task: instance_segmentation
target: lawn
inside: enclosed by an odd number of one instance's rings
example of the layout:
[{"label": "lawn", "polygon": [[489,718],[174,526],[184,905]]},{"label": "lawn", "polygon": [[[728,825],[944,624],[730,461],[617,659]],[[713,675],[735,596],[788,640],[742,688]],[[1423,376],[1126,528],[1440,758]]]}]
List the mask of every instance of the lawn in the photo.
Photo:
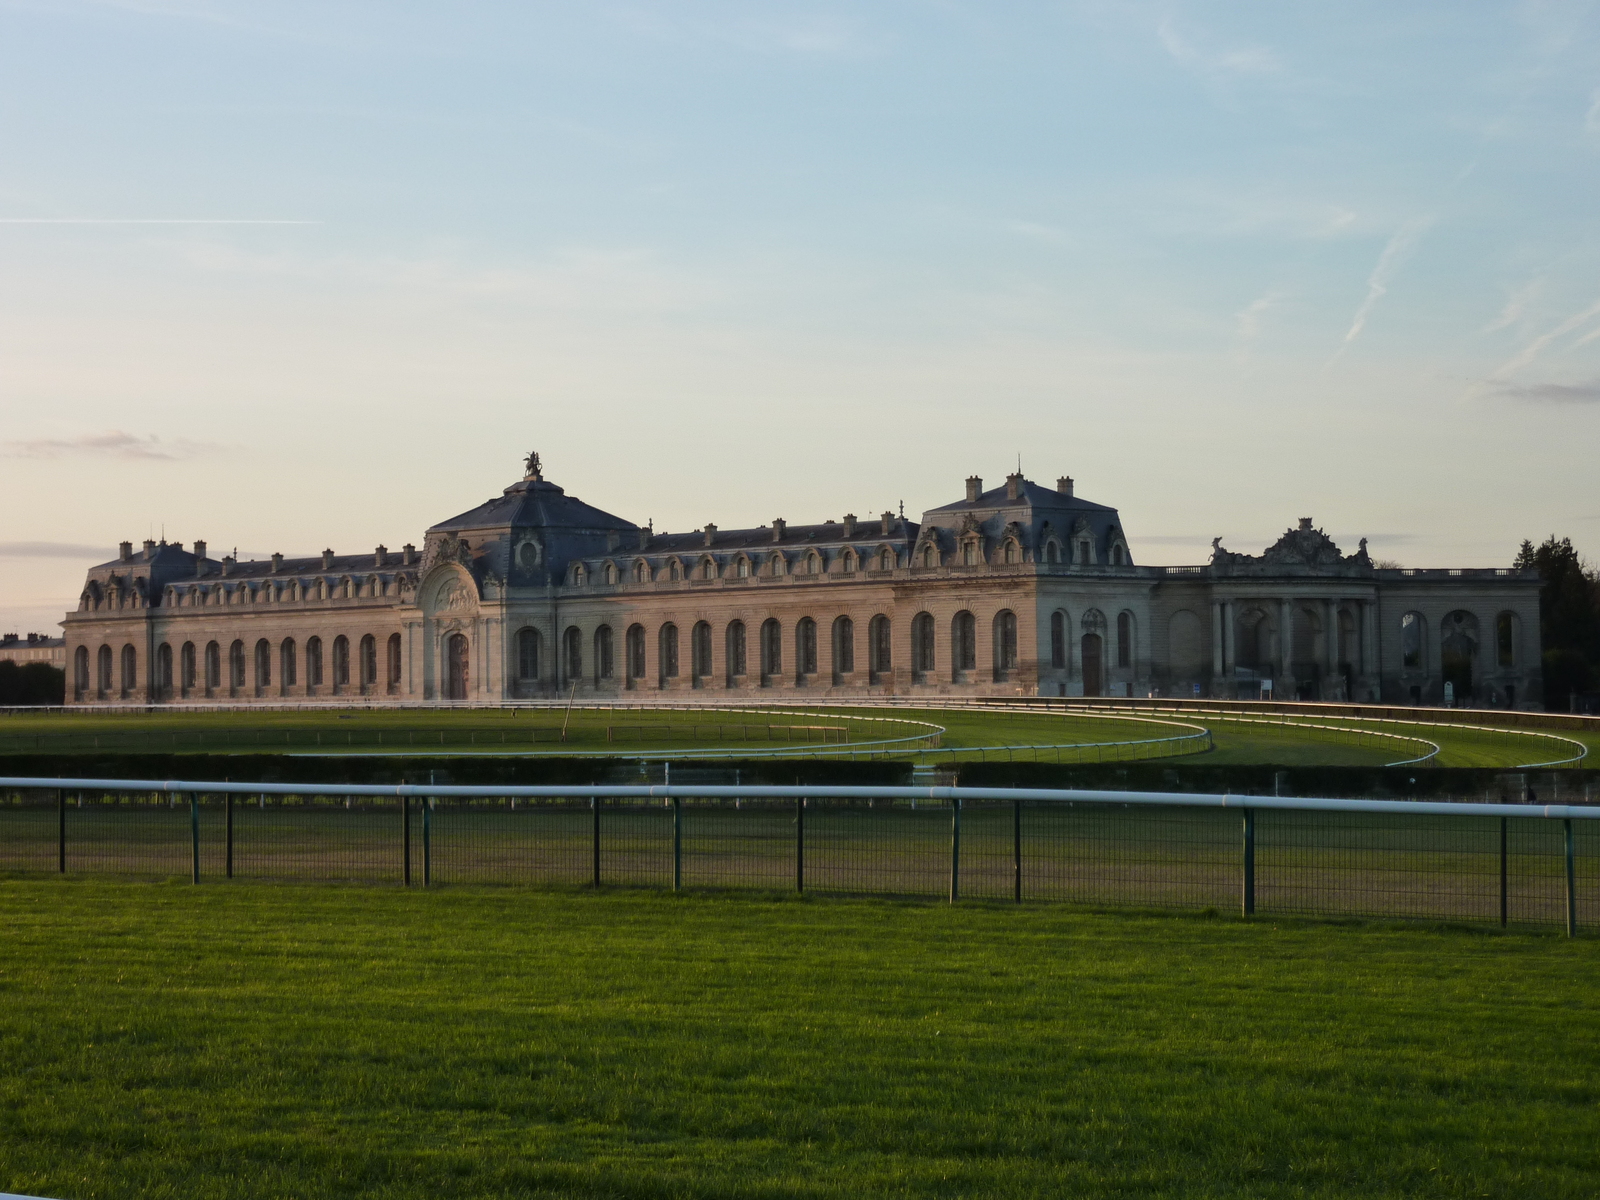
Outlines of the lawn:
[{"label": "lawn", "polygon": [[520,891],[9,881],[0,886],[0,1188],[59,1197],[907,1196],[1592,1197],[1600,1187],[1600,962],[1595,941],[1455,929],[1092,913],[1060,907]]}]

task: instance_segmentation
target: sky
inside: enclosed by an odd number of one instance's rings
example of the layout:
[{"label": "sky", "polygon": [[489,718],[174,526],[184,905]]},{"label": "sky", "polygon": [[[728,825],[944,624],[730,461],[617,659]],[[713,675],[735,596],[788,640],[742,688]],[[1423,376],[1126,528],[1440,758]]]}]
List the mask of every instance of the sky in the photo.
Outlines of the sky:
[{"label": "sky", "polygon": [[85,568],[148,536],[254,555],[397,547],[515,482],[530,449],[569,494],[660,531],[920,511],[962,496],[965,476],[1075,477],[1078,495],[1119,507],[1137,562],[1203,563],[1212,540],[1256,554],[1299,517],[1406,566],[1507,566],[1521,541],[1558,533],[1600,558],[1600,13],[1594,3],[726,3],[345,3],[338,0],[0,0],[0,629],[50,631],[76,600]]}]

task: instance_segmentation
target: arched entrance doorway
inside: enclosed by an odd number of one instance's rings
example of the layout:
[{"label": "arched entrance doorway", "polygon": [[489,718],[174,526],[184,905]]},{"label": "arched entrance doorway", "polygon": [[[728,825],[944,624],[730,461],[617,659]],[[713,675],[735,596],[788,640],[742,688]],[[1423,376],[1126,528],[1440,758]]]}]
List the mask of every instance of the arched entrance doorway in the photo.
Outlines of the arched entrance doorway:
[{"label": "arched entrance doorway", "polygon": [[1440,658],[1442,682],[1450,685],[1454,702],[1459,704],[1473,696],[1474,661],[1478,643],[1478,624],[1474,615],[1466,611],[1458,610],[1448,614],[1441,625]]},{"label": "arched entrance doorway", "polygon": [[1081,658],[1083,681],[1083,695],[1091,697],[1097,697],[1103,695],[1102,646],[1102,637],[1096,633],[1086,633],[1081,640]]},{"label": "arched entrance doorway", "polygon": [[464,634],[456,633],[449,637],[446,644],[446,700],[464,700],[468,698],[469,678],[469,656],[468,639]]}]

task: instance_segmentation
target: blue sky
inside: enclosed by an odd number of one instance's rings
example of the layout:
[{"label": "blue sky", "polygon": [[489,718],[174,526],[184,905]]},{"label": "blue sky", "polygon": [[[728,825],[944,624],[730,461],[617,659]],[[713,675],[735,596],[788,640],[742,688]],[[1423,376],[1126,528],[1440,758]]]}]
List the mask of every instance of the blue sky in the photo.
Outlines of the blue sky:
[{"label": "blue sky", "polygon": [[965,475],[1076,476],[1080,494],[1120,507],[1139,561],[1202,562],[1212,537],[1254,551],[1300,516],[1407,565],[1502,565],[1521,539],[1559,531],[1600,556],[1600,502],[1594,483],[1600,396],[1600,24],[1596,5],[1190,4],[272,4],[207,0],[0,2],[0,497],[0,624],[42,628],[73,602],[84,566],[122,539],[155,535],[260,553],[395,546],[499,491],[537,447],[555,480],[592,503],[668,530],[928,508],[958,495]]}]

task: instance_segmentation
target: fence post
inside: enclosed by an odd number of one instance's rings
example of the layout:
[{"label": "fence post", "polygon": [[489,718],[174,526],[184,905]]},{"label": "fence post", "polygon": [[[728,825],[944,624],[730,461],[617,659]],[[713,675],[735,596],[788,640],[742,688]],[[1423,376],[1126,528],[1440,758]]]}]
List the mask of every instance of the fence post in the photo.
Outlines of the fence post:
[{"label": "fence post", "polygon": [[598,889],[601,885],[601,844],[600,821],[600,798],[596,796],[591,798],[592,814],[592,882],[594,887]]},{"label": "fence post", "polygon": [[200,879],[199,806],[199,792],[190,792],[191,841],[192,854],[191,873],[191,882],[198,885]]},{"label": "fence post", "polygon": [[58,817],[58,873],[65,874],[66,870],[66,797],[64,789],[57,789]]},{"label": "fence post", "polygon": [[229,879],[233,877],[234,834],[234,794],[228,791],[225,795],[225,878]]},{"label": "fence post", "polygon": [[1508,924],[1508,819],[1502,815],[1499,824],[1499,922],[1503,929]]},{"label": "fence post", "polygon": [[1017,904],[1022,904],[1022,800],[1017,796],[1014,800],[1013,821],[1013,841],[1014,899]]},{"label": "fence post", "polygon": [[1566,916],[1567,934],[1573,938],[1576,934],[1575,849],[1572,819],[1563,818],[1566,879]]},{"label": "fence post", "polygon": [[805,802],[804,798],[796,798],[796,842],[795,849],[796,889],[799,894],[804,892],[804,853],[805,845],[804,828]]},{"label": "fence post", "polygon": [[409,887],[411,883],[410,816],[409,796],[401,794],[402,824],[403,885]]},{"label": "fence post", "polygon": [[672,797],[673,843],[673,862],[672,889],[675,893],[681,890],[682,878],[681,810],[681,801],[679,797]]},{"label": "fence post", "polygon": [[423,835],[423,885],[426,889],[431,883],[431,815],[434,799],[431,795],[422,798]]},{"label": "fence post", "polygon": [[1243,813],[1242,832],[1243,836],[1242,857],[1242,915],[1246,917],[1253,916],[1255,909],[1255,832],[1254,809],[1246,808]]},{"label": "fence post", "polygon": [[960,848],[960,826],[961,806],[959,798],[953,798],[952,804],[951,868],[949,892],[949,902],[953,904],[959,899]]}]

